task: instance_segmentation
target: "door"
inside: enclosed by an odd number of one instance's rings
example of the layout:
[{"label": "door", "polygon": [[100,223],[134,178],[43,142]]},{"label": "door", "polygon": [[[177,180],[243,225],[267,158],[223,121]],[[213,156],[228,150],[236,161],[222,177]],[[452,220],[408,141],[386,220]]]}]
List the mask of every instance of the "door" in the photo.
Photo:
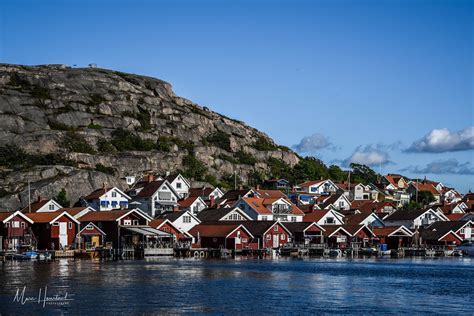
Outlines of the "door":
[{"label": "door", "polygon": [[93,245],[93,247],[97,247],[100,246],[100,236],[92,236],[91,240]]},{"label": "door", "polygon": [[467,239],[471,239],[472,231],[471,227],[467,227],[463,230],[465,231],[464,238]]},{"label": "door", "polygon": [[67,226],[68,223],[66,222],[60,222],[59,225],[59,241],[61,246],[64,247],[68,245]]},{"label": "door", "polygon": [[280,235],[276,234],[274,235],[273,236],[273,248],[278,248],[279,246],[279,236]]}]

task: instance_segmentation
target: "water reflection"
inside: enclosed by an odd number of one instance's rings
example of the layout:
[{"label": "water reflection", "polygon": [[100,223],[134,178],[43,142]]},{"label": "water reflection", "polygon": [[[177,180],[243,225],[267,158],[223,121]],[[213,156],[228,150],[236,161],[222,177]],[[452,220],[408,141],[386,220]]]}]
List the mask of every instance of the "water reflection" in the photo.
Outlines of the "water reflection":
[{"label": "water reflection", "polygon": [[[296,260],[281,258],[277,260],[264,259],[214,260],[176,259],[159,258],[133,261],[60,260],[53,262],[8,262],[0,265],[0,314],[21,314],[35,312],[49,314],[53,312],[91,314],[97,313],[97,308],[107,308],[107,313],[214,313],[218,314],[247,313],[309,314],[330,312],[335,313],[355,312],[364,314],[379,313],[420,313],[448,311],[455,313],[472,312],[469,303],[473,301],[473,285],[474,262],[468,258],[424,259],[406,259],[402,260],[382,259],[351,260],[343,259],[328,260],[324,259]],[[20,306],[11,302],[17,288],[25,285],[34,291],[47,285],[52,291],[74,293],[74,300],[68,307],[43,309],[36,306]]]}]

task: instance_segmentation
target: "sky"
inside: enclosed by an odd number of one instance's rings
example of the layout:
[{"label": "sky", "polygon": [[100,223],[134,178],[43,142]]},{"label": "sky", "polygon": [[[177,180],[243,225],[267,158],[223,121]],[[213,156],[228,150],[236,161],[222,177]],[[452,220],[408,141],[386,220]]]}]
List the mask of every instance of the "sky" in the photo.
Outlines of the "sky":
[{"label": "sky", "polygon": [[263,0],[219,1],[105,1],[44,1],[2,0],[0,4],[0,62],[31,65],[53,63],[84,66],[95,62],[99,67],[157,77],[172,84],[177,94],[225,115],[244,121],[266,133],[278,143],[292,148],[303,156],[315,156],[330,164],[337,164],[345,168],[352,162],[367,164],[381,173],[401,173],[407,176],[438,180],[463,192],[474,189],[474,21],[474,1],[383,1],[267,1]]}]

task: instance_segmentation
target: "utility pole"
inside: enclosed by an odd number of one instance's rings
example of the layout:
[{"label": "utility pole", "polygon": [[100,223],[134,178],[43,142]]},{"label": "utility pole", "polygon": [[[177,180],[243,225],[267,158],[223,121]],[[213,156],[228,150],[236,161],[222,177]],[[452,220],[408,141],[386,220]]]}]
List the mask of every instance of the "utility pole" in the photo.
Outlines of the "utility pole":
[{"label": "utility pole", "polygon": [[31,213],[31,195],[30,184],[30,180],[28,180],[28,213]]}]

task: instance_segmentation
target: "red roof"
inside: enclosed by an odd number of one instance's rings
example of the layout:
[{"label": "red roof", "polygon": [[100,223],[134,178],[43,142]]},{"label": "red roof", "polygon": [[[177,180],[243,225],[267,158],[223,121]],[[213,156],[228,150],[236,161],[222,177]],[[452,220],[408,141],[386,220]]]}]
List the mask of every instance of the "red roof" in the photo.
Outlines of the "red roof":
[{"label": "red roof", "polygon": [[29,213],[24,214],[34,222],[37,223],[48,223],[52,221],[54,219],[62,214],[62,213],[66,213],[65,215],[71,217],[69,218],[73,218],[73,216],[64,211],[57,211],[53,212]]},{"label": "red roof", "polygon": [[21,212],[26,213],[31,211],[33,213],[40,209],[41,208],[49,202],[51,200],[42,200],[40,197],[39,200],[30,204],[30,207],[27,206],[21,210]]},{"label": "red roof", "polygon": [[467,214],[459,213],[452,213],[454,214],[449,214],[445,216],[451,221],[458,221]]},{"label": "red roof", "polygon": [[287,197],[284,193],[279,190],[268,190],[256,189],[255,192],[257,192],[259,196],[266,199],[270,198],[274,198],[276,199],[283,198],[287,198]]},{"label": "red roof", "polygon": [[202,237],[225,237],[228,235],[240,225],[235,223],[230,224],[226,224],[200,224],[193,227],[189,232],[189,233],[195,237],[199,236]]},{"label": "red roof", "polygon": [[331,209],[324,209],[322,210],[312,210],[314,211],[310,213],[306,213],[303,219],[304,222],[317,222],[327,214],[330,210]]},{"label": "red roof", "polygon": [[166,221],[166,219],[162,218],[156,218],[158,219],[154,219],[151,221],[150,222],[148,226],[153,227],[151,228],[156,228],[162,224],[162,223]]},{"label": "red roof", "polygon": [[315,180],[313,181],[307,181],[298,185],[301,187],[304,187],[309,186],[307,187],[321,183],[327,180]]},{"label": "red roof", "polygon": [[413,187],[419,191],[425,191],[430,192],[434,195],[440,195],[439,191],[436,189],[434,185],[430,183],[417,182],[413,182],[410,184],[414,186]]},{"label": "red roof", "polygon": [[199,197],[200,196],[196,196],[192,197],[189,197],[185,199],[178,201],[178,204],[180,208],[187,208],[191,206]]},{"label": "red roof", "polygon": [[203,188],[190,188],[189,191],[189,197],[208,197],[215,189],[211,187],[205,187]]},{"label": "red roof", "polygon": [[143,188],[138,194],[137,197],[144,198],[153,196],[158,189],[160,188],[164,181],[165,180],[161,181],[153,181],[146,184]]},{"label": "red roof", "polygon": [[111,211],[106,211],[90,212],[77,219],[81,222],[85,222],[104,221],[115,221],[126,214],[130,212],[132,210],[115,210]]},{"label": "red roof", "polygon": [[[271,198],[267,199],[256,197],[243,197],[245,198],[241,198],[258,213],[263,215],[268,214],[273,214],[271,210],[266,207],[281,199],[282,198]],[[283,199],[289,203],[290,203],[291,211],[292,212],[288,214],[299,215],[304,215],[304,212],[300,210],[297,206],[285,199]]]},{"label": "red roof", "polygon": [[87,200],[92,200],[100,198],[103,195],[112,189],[114,188],[101,188],[92,192],[84,198]]}]

